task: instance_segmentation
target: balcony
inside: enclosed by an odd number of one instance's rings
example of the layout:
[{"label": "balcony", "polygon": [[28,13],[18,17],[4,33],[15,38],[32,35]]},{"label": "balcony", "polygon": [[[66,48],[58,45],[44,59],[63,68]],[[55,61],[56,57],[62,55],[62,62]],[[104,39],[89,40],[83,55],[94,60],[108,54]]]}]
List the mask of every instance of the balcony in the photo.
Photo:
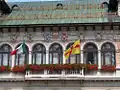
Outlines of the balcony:
[{"label": "balcony", "polygon": [[98,67],[99,66],[92,64],[94,65],[80,64],[66,64],[62,65],[56,64],[49,65],[45,64],[47,65],[30,65],[20,66],[16,66],[11,69],[7,69],[7,71],[3,66],[2,70],[0,67],[0,80],[5,81],[12,81],[35,80],[119,80],[120,78],[120,72],[119,70],[114,67],[116,66],[102,66],[100,70]]},{"label": "balcony", "polygon": [[27,71],[27,72],[26,76],[25,76],[27,80],[42,80],[40,79],[45,80],[63,80],[67,79],[72,80],[73,78],[75,79],[79,79],[77,78],[82,79],[83,77],[83,65],[81,64],[75,64],[69,65],[71,64],[67,64],[63,65],[49,65],[45,66],[47,65],[43,66],[38,66],[34,65],[36,66],[33,65],[32,67],[30,65],[29,69],[31,67],[31,70]]},{"label": "balcony", "polygon": [[[36,66],[35,68],[33,65],[34,69],[31,68],[31,70],[29,69],[26,74],[25,77],[26,80],[89,80],[93,79],[98,80],[104,80],[104,78],[109,79],[113,79],[111,78],[115,79],[119,77],[117,73],[116,74],[117,70],[116,71],[115,67],[114,65],[111,69],[110,65],[109,67],[106,67],[99,69],[98,66],[93,64],[94,65],[80,64],[74,64],[68,65],[70,64],[66,65],[68,64],[64,65],[50,65],[46,67],[41,66],[41,67],[38,66],[36,70]],[[116,78],[113,78],[114,77]]]}]

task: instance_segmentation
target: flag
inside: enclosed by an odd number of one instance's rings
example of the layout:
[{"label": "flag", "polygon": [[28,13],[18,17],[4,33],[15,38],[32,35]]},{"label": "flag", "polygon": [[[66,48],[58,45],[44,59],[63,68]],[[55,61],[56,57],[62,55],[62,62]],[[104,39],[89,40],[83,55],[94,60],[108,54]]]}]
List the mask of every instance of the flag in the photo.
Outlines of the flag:
[{"label": "flag", "polygon": [[80,40],[75,41],[74,43],[71,47],[72,51],[71,54],[80,54]]},{"label": "flag", "polygon": [[24,53],[25,51],[25,43],[23,42],[19,47],[12,51],[11,52],[10,54],[12,55]]},{"label": "flag", "polygon": [[72,51],[70,47],[69,49],[67,49],[64,53],[65,59],[67,60],[70,56]]},{"label": "flag", "polygon": [[75,41],[73,45],[64,52],[65,59],[67,60],[70,56],[72,54],[80,54],[80,40],[76,40],[78,41]]}]

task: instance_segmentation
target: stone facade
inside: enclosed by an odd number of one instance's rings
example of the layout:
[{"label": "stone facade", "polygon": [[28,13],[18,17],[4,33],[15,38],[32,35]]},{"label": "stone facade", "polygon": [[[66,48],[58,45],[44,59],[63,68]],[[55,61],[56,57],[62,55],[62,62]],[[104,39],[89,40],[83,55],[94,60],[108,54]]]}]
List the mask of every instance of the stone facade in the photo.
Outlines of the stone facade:
[{"label": "stone facade", "polygon": [[[120,40],[119,30],[119,26],[113,26],[107,25],[102,27],[100,26],[86,26],[70,27],[72,26],[66,27],[48,27],[50,26],[42,27],[42,26],[35,28],[30,27],[26,28],[2,28],[1,30],[0,37],[1,45],[5,44],[9,44],[12,48],[13,49],[15,49],[16,48],[18,44],[22,43],[23,40],[25,40],[25,42],[29,49],[29,52],[31,52],[34,45],[38,43],[42,43],[45,47],[48,54],[49,48],[53,43],[58,43],[62,46],[63,50],[64,51],[65,51],[68,44],[75,41],[75,40],[80,39],[81,51],[81,56],[83,51],[84,46],[88,43],[92,43],[96,45],[98,49],[98,51],[101,50],[102,45],[107,42],[111,43],[115,46],[116,54],[116,66],[118,66],[120,65],[119,58],[119,54],[120,44],[119,40]],[[48,64],[48,60],[46,60],[46,64]],[[29,61],[31,57],[32,56],[29,56]],[[81,62],[83,62],[82,58],[81,57]],[[31,63],[31,61],[28,62]],[[65,59],[64,62],[65,64]],[[111,28],[112,26],[112,30]],[[46,57],[48,57],[47,55]],[[99,58],[101,58],[100,56]],[[64,58],[64,55],[63,56]]]}]

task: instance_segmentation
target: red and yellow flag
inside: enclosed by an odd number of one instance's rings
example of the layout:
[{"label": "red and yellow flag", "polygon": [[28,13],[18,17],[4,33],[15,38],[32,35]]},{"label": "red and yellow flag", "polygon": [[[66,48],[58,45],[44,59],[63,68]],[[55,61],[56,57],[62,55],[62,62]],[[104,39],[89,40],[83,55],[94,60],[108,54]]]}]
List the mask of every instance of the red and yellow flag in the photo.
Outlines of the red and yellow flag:
[{"label": "red and yellow flag", "polygon": [[78,41],[75,41],[73,45],[71,46],[72,52],[71,54],[80,54],[80,40],[76,40]]},{"label": "red and yellow flag", "polygon": [[80,54],[80,40],[76,40],[78,41],[75,41],[73,45],[68,49],[64,52],[65,59],[67,60],[70,56],[72,54]]}]

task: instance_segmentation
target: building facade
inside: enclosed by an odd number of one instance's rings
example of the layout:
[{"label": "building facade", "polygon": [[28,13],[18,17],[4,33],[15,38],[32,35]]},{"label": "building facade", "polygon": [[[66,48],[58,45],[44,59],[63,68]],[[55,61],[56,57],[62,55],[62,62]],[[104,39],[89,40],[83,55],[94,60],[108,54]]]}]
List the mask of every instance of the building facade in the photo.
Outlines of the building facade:
[{"label": "building facade", "polygon": [[[3,90],[48,90],[109,90],[118,90],[120,85],[120,40],[119,9],[118,11],[114,10],[108,8],[107,5],[110,5],[110,2],[103,0],[91,0],[93,1],[85,0],[83,1],[78,0],[74,1],[67,1],[35,2],[8,3],[10,7],[17,4],[17,6],[8,14],[2,14],[0,18],[0,72],[1,70],[0,77],[0,89]],[[80,54],[70,56],[69,60],[65,60],[64,51],[68,49],[76,40],[80,40]],[[25,42],[25,53],[22,54],[10,55],[10,52],[14,50],[20,46],[24,40]]]}]

